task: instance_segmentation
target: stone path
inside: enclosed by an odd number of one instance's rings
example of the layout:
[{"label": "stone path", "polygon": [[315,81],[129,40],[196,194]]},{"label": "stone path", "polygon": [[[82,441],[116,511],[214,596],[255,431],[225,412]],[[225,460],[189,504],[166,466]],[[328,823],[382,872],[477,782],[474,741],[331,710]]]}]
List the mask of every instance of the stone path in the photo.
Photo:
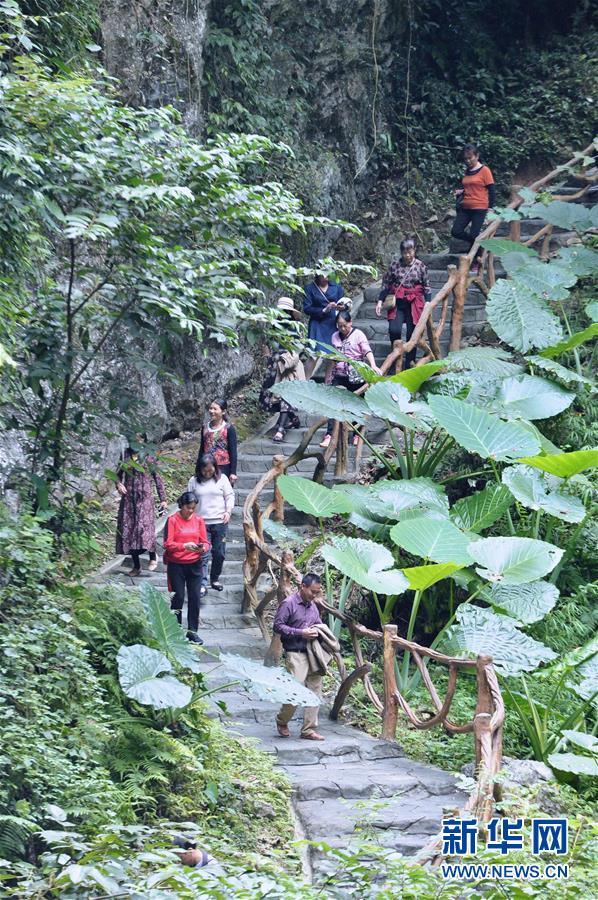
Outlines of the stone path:
[{"label": "stone path", "polygon": [[[327,738],[323,743],[312,743],[299,739],[299,721],[291,721],[292,738],[280,739],[275,728],[276,705],[253,697],[237,686],[215,693],[214,699],[225,701],[229,716],[214,705],[212,715],[218,715],[234,734],[255,739],[262,750],[272,755],[276,764],[285,771],[294,786],[293,802],[300,833],[313,840],[344,847],[365,824],[377,834],[381,843],[408,855],[420,849],[439,828],[444,808],[453,809],[462,805],[466,796],[455,789],[454,778],[442,770],[406,759],[397,743],[381,741],[351,727],[329,721],[325,710],[321,710],[320,729]],[[260,659],[267,648],[254,616],[241,613],[243,560],[242,505],[245,496],[282,448],[263,434],[241,444],[237,503],[229,530],[226,560],[222,580],[226,587],[222,593],[209,591],[201,613],[206,654],[203,669],[210,686],[222,685],[227,681],[215,659],[220,651]],[[162,563],[151,575],[145,568],[139,580],[127,577],[130,560],[115,559],[94,578],[95,583],[118,583],[135,588],[148,579],[159,590],[167,591],[166,576]],[[306,861],[316,877],[326,870],[326,860],[313,850]],[[304,520],[292,509],[289,518],[294,527],[304,527]],[[301,463],[295,471],[307,474],[313,471],[313,463]],[[296,430],[289,435],[289,448],[295,447],[300,435]],[[373,431],[372,439],[382,442],[384,433]],[[186,473],[181,473],[181,482],[186,481]]]}]

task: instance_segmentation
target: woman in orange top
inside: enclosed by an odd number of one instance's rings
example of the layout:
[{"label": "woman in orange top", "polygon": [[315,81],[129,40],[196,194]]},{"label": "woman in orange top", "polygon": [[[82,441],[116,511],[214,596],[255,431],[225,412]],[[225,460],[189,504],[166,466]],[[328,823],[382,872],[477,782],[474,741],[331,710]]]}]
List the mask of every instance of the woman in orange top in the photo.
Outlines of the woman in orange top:
[{"label": "woman in orange top", "polygon": [[[493,176],[489,167],[484,164],[480,163],[478,147],[473,144],[466,144],[463,150],[463,156],[467,167],[462,180],[462,188],[456,191],[457,203],[457,214],[451,233],[453,237],[468,243],[470,249],[481,230],[488,211],[494,206],[495,198],[495,186]],[[479,268],[479,250],[472,264],[471,270],[477,275]],[[465,230],[469,224],[469,231]]]},{"label": "woman in orange top", "polygon": [[171,607],[175,612],[180,625],[182,622],[182,613],[186,588],[188,601],[187,622],[188,626],[187,637],[192,643],[203,644],[202,639],[198,635],[200,601],[205,592],[202,588],[202,558],[210,546],[204,521],[195,511],[198,502],[194,493],[186,491],[177,500],[179,510],[168,518],[164,530],[164,560],[167,564],[167,570],[169,589],[174,592],[171,602]]}]

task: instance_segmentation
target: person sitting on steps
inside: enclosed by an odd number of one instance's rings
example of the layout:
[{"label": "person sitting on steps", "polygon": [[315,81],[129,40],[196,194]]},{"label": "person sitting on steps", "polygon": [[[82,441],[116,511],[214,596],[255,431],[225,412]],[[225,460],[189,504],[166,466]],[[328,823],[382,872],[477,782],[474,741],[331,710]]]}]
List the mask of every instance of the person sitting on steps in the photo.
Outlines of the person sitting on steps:
[{"label": "person sitting on steps", "polygon": [[[322,591],[321,579],[316,573],[308,573],[303,578],[299,589],[287,597],[279,606],[273,624],[273,631],[280,636],[285,651],[287,671],[320,698],[322,691],[322,674],[311,674],[307,653],[307,643],[318,639],[318,631],[315,626],[322,623],[320,613],[315,601]],[[300,737],[307,740],[321,741],[326,739],[317,732],[318,720],[318,706],[304,708],[303,724]],[[296,710],[296,706],[288,703],[282,705],[276,719],[278,735],[285,738],[290,736],[288,724]]]},{"label": "person sitting on steps", "polygon": [[[389,329],[389,338],[392,352],[395,341],[401,341],[403,323],[406,327],[406,342],[411,339],[415,326],[419,320],[425,302],[431,299],[431,290],[427,267],[417,256],[415,241],[411,238],[405,238],[400,243],[401,256],[400,260],[392,262],[382,280],[382,286],[375,309],[376,314],[379,318],[382,312],[386,310]],[[413,347],[403,358],[403,369],[409,368],[415,362],[417,347]]]},{"label": "person sitting on steps", "polygon": [[[290,428],[301,428],[297,409],[281,397],[272,394],[271,389],[274,385],[286,381],[305,381],[305,369],[298,352],[286,349],[283,345],[276,342],[268,350],[267,370],[260,393],[259,402],[261,408],[268,413],[278,412],[279,416],[275,427],[274,442],[279,443],[283,442],[286,432]],[[283,325],[289,332],[293,328],[292,321],[300,321],[300,313],[294,308],[293,299],[286,297],[280,297],[276,305],[281,314]]]},{"label": "person sitting on steps", "polygon": [[[326,383],[330,383],[334,386],[342,386],[353,392],[362,387],[365,382],[354,367],[350,365],[351,360],[366,362],[378,375],[381,371],[376,364],[374,356],[366,336],[360,329],[354,328],[350,311],[342,309],[336,316],[337,331],[332,335],[332,346],[348,359],[343,361],[329,363],[325,379]],[[336,421],[332,418],[328,420],[326,433],[320,445],[325,448],[329,446]],[[358,440],[358,436],[355,432],[354,445]]]},{"label": "person sitting on steps", "polygon": [[[456,191],[457,209],[457,214],[451,233],[452,237],[467,243],[470,250],[481,231],[488,211],[494,206],[496,193],[493,175],[489,167],[481,163],[479,149],[475,144],[467,144],[463,149],[463,156],[467,167],[462,179],[462,188]],[[477,275],[479,271],[479,258],[482,251],[480,247],[477,252],[471,266],[471,272]],[[469,224],[469,231],[465,230]]]}]

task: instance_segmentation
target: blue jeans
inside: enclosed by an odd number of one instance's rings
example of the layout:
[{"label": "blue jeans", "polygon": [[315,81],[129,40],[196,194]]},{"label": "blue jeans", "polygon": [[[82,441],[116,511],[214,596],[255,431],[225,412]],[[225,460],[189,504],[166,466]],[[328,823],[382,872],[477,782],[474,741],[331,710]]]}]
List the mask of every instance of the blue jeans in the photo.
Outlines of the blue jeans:
[{"label": "blue jeans", "polygon": [[227,524],[222,523],[206,524],[206,528],[209,539],[211,543],[211,549],[202,558],[202,586],[207,588],[208,582],[208,569],[211,563],[209,577],[209,581],[213,583],[218,581],[222,572],[225,555]]}]

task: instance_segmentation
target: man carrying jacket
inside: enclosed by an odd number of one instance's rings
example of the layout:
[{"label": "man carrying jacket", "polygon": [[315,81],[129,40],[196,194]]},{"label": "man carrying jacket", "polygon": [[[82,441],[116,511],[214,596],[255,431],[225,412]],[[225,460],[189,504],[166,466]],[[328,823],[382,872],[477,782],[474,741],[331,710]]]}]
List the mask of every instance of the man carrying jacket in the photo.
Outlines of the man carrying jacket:
[{"label": "man carrying jacket", "polygon": [[[298,590],[290,595],[280,604],[274,620],[273,628],[274,632],[280,634],[283,647],[286,653],[288,671],[302,684],[314,692],[317,696],[321,696],[322,686],[322,673],[311,674],[307,653],[307,643],[318,638],[318,630],[314,627],[322,622],[315,600],[321,593],[321,579],[316,573],[308,573],[303,578]],[[304,707],[304,719],[300,737],[307,740],[323,741],[325,738],[317,732],[318,718],[318,707]],[[282,737],[290,737],[288,724],[296,710],[296,706],[289,704],[283,704],[276,719],[278,733]]]}]

